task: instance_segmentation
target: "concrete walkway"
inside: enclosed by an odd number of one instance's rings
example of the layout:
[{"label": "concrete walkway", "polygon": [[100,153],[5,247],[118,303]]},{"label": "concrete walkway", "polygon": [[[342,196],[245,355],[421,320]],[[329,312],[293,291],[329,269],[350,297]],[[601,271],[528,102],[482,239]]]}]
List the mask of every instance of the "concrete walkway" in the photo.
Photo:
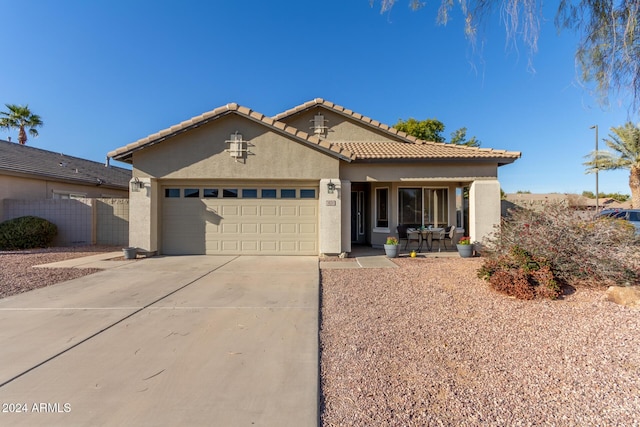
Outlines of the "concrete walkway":
[{"label": "concrete walkway", "polygon": [[[0,413],[0,425],[50,426],[65,425],[207,426],[211,425],[318,426],[318,262],[317,257],[185,256],[151,258],[138,261],[130,261],[96,274],[0,300],[0,402],[13,406]],[[97,259],[91,262],[119,263]]]},{"label": "concrete walkway", "polygon": [[[398,265],[394,263],[391,259],[387,258],[383,249],[378,249],[367,246],[354,246],[348,258],[340,260],[320,261],[320,269],[346,269],[369,268],[398,268]],[[433,251],[421,252],[417,254],[417,258],[438,258],[459,257],[457,250],[450,250],[448,251]],[[399,258],[406,258],[410,256],[408,251],[404,251],[399,254]]]}]

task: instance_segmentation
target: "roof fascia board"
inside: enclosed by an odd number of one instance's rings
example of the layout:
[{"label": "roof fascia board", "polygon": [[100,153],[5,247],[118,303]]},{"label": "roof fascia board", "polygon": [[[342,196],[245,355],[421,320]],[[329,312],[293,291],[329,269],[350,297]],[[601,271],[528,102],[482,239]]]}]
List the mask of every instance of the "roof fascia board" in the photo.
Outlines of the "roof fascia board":
[{"label": "roof fascia board", "polygon": [[445,164],[449,164],[454,163],[458,164],[462,163],[485,164],[496,164],[500,166],[512,163],[518,158],[501,158],[497,157],[489,158],[478,158],[456,157],[438,157],[436,158],[386,158],[382,159],[378,158],[366,159],[357,159],[352,162],[355,164],[365,163],[370,164],[388,164],[408,163]]}]

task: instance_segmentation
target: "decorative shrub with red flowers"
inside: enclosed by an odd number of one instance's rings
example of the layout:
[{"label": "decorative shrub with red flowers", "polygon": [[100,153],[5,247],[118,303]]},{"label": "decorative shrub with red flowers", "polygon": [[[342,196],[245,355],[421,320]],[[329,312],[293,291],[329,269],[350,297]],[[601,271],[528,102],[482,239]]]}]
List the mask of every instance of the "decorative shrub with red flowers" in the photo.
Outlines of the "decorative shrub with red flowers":
[{"label": "decorative shrub with red flowers", "polygon": [[458,242],[458,244],[463,245],[471,245],[471,238],[468,236],[464,236],[463,238],[462,236]]}]

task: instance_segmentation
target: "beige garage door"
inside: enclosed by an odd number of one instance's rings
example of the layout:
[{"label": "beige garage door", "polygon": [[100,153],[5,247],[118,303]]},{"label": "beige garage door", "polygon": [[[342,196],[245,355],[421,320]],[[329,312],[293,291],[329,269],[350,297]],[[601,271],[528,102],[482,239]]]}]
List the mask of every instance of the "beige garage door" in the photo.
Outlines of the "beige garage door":
[{"label": "beige garage door", "polygon": [[221,187],[211,186],[167,186],[162,189],[162,254],[213,254],[318,255],[318,211],[317,188],[304,187],[270,188],[251,187],[247,188],[229,186]]}]

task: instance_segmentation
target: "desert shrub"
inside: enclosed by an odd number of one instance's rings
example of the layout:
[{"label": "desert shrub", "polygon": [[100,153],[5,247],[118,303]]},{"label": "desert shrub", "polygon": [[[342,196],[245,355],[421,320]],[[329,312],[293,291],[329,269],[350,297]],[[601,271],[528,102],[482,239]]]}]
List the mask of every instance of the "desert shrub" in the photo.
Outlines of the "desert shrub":
[{"label": "desert shrub", "polygon": [[4,250],[27,249],[45,247],[49,246],[57,234],[57,226],[54,224],[44,219],[32,216],[24,216],[0,223],[0,250]]},{"label": "desert shrub", "polygon": [[508,254],[493,258],[488,258],[477,273],[479,277],[489,281],[489,283],[495,290],[520,299],[530,300],[536,298],[543,298],[556,299],[561,293],[561,289],[547,261],[532,255],[518,246],[513,246]]},{"label": "desert shrub", "polygon": [[[486,258],[485,264],[478,274],[488,279],[492,275],[487,273],[501,270],[522,269],[537,291],[541,297],[545,290],[549,290],[551,296],[555,295],[558,282],[574,285],[583,285],[640,284],[640,243],[633,226],[627,221],[607,218],[597,219],[584,219],[568,208],[558,204],[550,204],[537,211],[521,208],[511,210],[508,217],[504,218],[500,226],[484,243],[483,254]],[[536,282],[545,286],[535,286]]]}]

